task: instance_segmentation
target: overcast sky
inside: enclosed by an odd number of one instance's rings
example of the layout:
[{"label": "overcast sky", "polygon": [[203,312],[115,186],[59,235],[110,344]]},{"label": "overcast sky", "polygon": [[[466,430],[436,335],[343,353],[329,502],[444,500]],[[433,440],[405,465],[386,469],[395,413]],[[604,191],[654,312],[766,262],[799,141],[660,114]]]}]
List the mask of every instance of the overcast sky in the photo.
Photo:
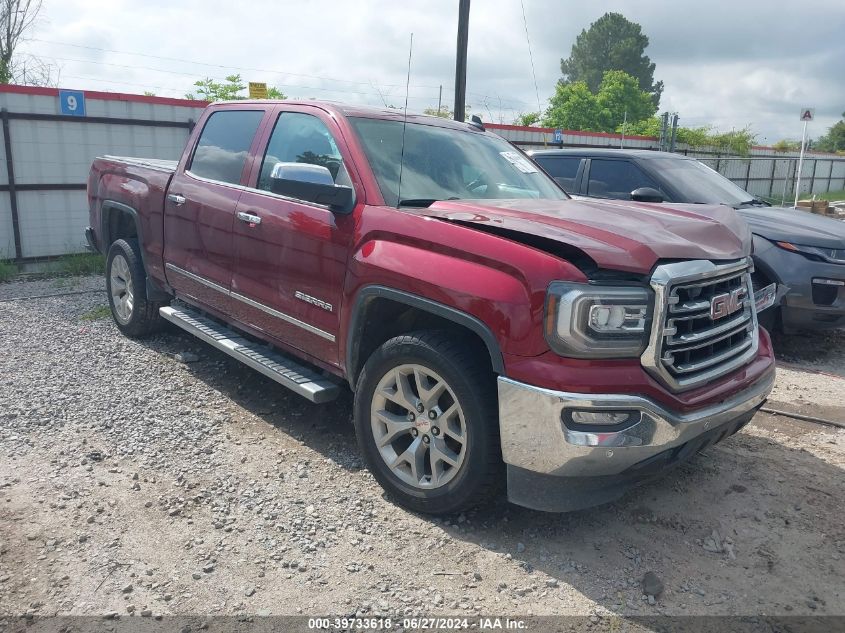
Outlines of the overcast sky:
[{"label": "overcast sky", "polygon": [[[162,96],[184,96],[196,79],[240,72],[244,80],[263,81],[281,88],[288,96],[403,106],[410,32],[414,33],[409,109],[418,111],[437,104],[441,84],[444,104],[453,103],[454,64],[458,0],[252,0],[240,2],[213,0],[45,0],[42,16],[24,49],[61,67],[61,87],[141,93],[148,90]],[[816,120],[809,128],[810,136],[820,136],[845,110],[845,7],[843,0],[711,0],[707,2],[524,0],[541,108],[545,109],[560,73],[560,57],[567,57],[577,34],[607,11],[617,11],[641,25],[651,44],[646,52],[657,65],[655,76],[666,84],[660,109],[679,112],[681,126],[712,124],[722,131],[751,125],[761,143],[800,136],[799,108],[816,107]],[[468,103],[484,120],[510,123],[518,113],[538,110],[520,0],[474,0],[471,8],[467,81]]]}]

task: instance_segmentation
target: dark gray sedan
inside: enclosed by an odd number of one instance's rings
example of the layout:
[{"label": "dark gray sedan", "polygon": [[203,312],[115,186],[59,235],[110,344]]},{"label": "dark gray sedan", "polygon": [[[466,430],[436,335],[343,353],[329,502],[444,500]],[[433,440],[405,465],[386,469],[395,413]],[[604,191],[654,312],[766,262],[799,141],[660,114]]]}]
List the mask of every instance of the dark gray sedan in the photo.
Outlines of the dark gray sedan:
[{"label": "dark gray sedan", "polygon": [[529,152],[533,159],[571,195],[653,202],[724,204],[735,208],[748,223],[754,235],[755,288],[775,283],[788,289],[779,306],[761,313],[761,322],[770,329],[778,326],[785,331],[845,327],[845,222],[792,209],[770,206],[695,159],[677,154],[644,150],[598,149],[556,149]]}]

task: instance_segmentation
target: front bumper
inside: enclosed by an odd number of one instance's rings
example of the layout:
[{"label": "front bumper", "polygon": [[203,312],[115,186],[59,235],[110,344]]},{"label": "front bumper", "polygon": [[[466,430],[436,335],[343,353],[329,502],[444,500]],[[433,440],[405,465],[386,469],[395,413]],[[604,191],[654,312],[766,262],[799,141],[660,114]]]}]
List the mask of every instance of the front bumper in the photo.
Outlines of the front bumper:
[{"label": "front bumper", "polygon": [[830,329],[845,326],[845,265],[819,261],[813,261],[800,254],[791,252],[772,245],[756,255],[755,263],[761,260],[758,267],[768,275],[790,289],[781,302],[781,321],[785,331]]},{"label": "front bumper", "polygon": [[[548,390],[501,377],[498,382],[502,455],[508,470],[508,498],[514,503],[535,509],[550,511],[567,511],[599,504],[618,498],[633,485],[658,474],[690,457],[703,448],[739,430],[765,401],[773,386],[775,373],[773,369],[748,389],[722,402],[685,414],[673,413],[648,398],[634,395],[612,394],[603,395],[572,393]],[[564,423],[564,412],[575,409],[585,411],[625,410],[639,413],[640,421],[619,431],[574,430]]]}]

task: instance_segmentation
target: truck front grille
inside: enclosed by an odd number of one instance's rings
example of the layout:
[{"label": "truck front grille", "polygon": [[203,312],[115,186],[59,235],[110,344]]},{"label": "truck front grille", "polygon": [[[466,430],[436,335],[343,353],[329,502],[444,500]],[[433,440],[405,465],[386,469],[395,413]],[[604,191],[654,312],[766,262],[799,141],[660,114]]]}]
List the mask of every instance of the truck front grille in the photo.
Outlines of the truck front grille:
[{"label": "truck front grille", "polygon": [[653,375],[673,390],[679,391],[695,387],[733,371],[749,361],[757,353],[758,339],[757,323],[750,277],[750,266],[747,260],[721,264],[697,260],[664,265],[657,268],[651,283],[656,295],[654,326],[649,346],[643,354],[643,364]]}]

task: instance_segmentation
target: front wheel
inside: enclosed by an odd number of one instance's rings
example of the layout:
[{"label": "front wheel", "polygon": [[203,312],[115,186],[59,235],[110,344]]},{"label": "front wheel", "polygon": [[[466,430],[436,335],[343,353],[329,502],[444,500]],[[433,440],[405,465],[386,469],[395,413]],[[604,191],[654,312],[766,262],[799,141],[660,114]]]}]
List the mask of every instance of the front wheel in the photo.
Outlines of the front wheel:
[{"label": "front wheel", "polygon": [[359,378],[355,401],[355,424],[358,441],[366,465],[389,495],[402,505],[416,511],[437,514],[455,513],[476,505],[490,497],[498,487],[502,466],[498,438],[498,417],[494,375],[472,347],[446,332],[420,332],[393,338],[385,343],[370,357]]},{"label": "front wheel", "polygon": [[110,247],[106,263],[106,278],[108,298],[113,318],[118,328],[123,334],[132,338],[138,338],[151,334],[162,326],[163,322],[159,314],[160,303],[149,301],[146,294],[146,277],[137,240],[133,239],[117,239]]}]

